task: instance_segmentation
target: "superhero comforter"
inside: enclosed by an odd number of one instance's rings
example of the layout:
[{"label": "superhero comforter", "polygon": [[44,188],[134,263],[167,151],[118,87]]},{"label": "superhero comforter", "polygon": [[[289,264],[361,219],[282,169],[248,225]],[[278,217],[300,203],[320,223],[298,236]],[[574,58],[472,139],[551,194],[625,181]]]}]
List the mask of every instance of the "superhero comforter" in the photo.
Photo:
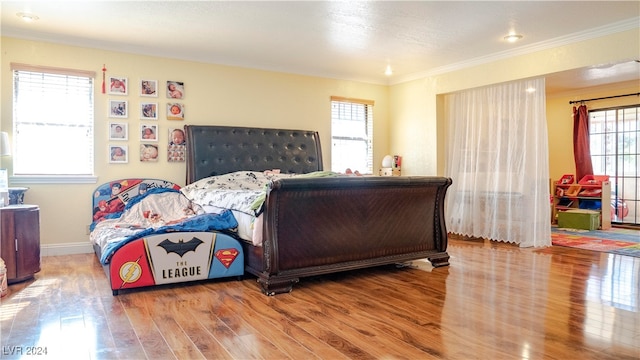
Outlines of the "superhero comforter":
[{"label": "superhero comforter", "polygon": [[114,252],[134,240],[156,234],[161,234],[175,232],[207,232],[217,230],[232,230],[237,228],[238,224],[231,211],[224,211],[218,214],[205,213],[200,206],[192,202],[176,189],[156,188],[134,197],[129,200],[121,211],[111,213],[92,224],[92,230],[90,234],[90,240],[101,248],[101,264],[108,264]]}]

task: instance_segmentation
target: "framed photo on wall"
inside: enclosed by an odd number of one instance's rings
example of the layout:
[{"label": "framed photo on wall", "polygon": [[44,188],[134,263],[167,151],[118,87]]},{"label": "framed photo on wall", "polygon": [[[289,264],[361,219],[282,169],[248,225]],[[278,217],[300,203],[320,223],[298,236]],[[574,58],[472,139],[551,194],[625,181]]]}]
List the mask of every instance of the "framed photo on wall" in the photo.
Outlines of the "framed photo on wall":
[{"label": "framed photo on wall", "polygon": [[168,103],[167,106],[167,120],[184,120],[184,105],[180,103]]},{"label": "framed photo on wall", "polygon": [[184,83],[183,82],[173,81],[167,81],[166,96],[170,99],[183,99],[185,95]]},{"label": "framed photo on wall", "polygon": [[128,140],[128,124],[125,122],[110,122],[109,125],[109,140]]},{"label": "framed photo on wall", "polygon": [[144,120],[157,120],[158,118],[158,104],[156,103],[142,102],[140,105],[140,118]]},{"label": "framed photo on wall", "polygon": [[109,100],[109,117],[114,118],[127,118],[128,116],[128,102],[123,100]]},{"label": "framed photo on wall", "polygon": [[112,163],[127,163],[128,161],[128,146],[126,145],[114,145],[110,144],[109,147],[109,162]]},{"label": "framed photo on wall", "polygon": [[140,147],[140,161],[143,162],[157,162],[158,160],[158,145],[156,144],[141,144]]},{"label": "framed photo on wall", "polygon": [[128,95],[128,87],[127,78],[125,77],[110,76],[108,84],[109,84],[109,88],[108,93],[114,95]]},{"label": "framed photo on wall", "polygon": [[186,143],[185,134],[183,130],[179,128],[170,128],[169,130],[168,157],[168,162],[184,162],[186,158]]},{"label": "framed photo on wall", "polygon": [[154,142],[158,141],[158,125],[154,124],[141,124],[140,127],[140,140],[143,141],[149,142],[150,141],[154,141]]},{"label": "framed photo on wall", "polygon": [[157,87],[158,83],[157,80],[153,80],[143,79],[140,82],[140,96],[149,97],[157,97],[158,95],[158,91]]}]

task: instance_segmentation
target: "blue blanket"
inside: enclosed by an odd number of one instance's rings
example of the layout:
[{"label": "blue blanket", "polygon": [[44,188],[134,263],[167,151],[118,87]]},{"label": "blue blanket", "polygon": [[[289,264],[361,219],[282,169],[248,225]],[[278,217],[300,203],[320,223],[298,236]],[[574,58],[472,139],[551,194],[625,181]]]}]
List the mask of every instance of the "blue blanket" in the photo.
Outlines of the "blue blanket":
[{"label": "blue blanket", "polygon": [[225,211],[219,214],[204,214],[191,217],[182,222],[157,228],[150,228],[142,229],[134,234],[125,238],[121,241],[106,244],[102,251],[100,260],[102,264],[108,264],[114,252],[130,242],[137,239],[152,235],[174,232],[190,232],[226,230],[236,228],[238,224],[231,211]]}]

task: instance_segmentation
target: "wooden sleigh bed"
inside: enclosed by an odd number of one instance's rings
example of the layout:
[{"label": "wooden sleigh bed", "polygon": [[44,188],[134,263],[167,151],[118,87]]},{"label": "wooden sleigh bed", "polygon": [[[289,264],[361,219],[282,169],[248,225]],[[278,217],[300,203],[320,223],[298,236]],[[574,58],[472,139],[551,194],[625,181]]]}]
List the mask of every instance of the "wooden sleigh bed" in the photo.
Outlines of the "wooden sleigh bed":
[{"label": "wooden sleigh bed", "polygon": [[95,251],[104,268],[115,296],[120,290],[217,278],[241,277],[246,273],[255,276],[262,292],[268,295],[290,292],[294,284],[305,277],[426,258],[436,267],[449,265],[443,200],[451,183],[450,178],[417,176],[387,177],[331,176],[327,177],[282,175],[260,184],[260,216],[252,216],[253,238],[249,238],[246,222],[236,210],[204,211],[210,203],[198,202],[192,193],[203,183],[223,180],[224,187],[232,186],[244,174],[255,177],[276,169],[283,174],[314,175],[324,170],[318,133],[311,131],[187,125],[185,129],[187,140],[187,175],[185,188],[164,180],[136,178],[114,180],[99,186],[92,195],[93,219],[91,237]]},{"label": "wooden sleigh bed", "polygon": [[[294,284],[304,277],[426,258],[436,267],[448,265],[447,236],[444,213],[445,195],[451,183],[451,178],[415,176],[389,177],[290,178],[273,181],[268,188],[262,214],[262,241],[260,246],[247,241],[240,241],[244,253],[245,271],[256,276],[261,289],[267,295],[290,292]],[[185,129],[187,141],[187,172],[186,183],[190,184],[209,177],[241,171],[261,171],[278,169],[282,173],[306,174],[323,170],[322,156],[318,132],[311,131],[236,127],[186,125]]]}]

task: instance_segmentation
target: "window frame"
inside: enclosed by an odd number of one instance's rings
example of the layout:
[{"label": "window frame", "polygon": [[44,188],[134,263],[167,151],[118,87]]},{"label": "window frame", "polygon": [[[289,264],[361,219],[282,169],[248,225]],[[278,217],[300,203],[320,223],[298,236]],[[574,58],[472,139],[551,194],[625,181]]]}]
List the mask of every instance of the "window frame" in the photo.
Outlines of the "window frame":
[{"label": "window frame", "polygon": [[[90,145],[92,149],[91,162],[89,165],[91,174],[15,174],[15,164],[13,164],[9,178],[12,184],[72,184],[93,183],[97,183],[97,176],[95,176],[95,85],[96,71],[91,71],[33,65],[18,63],[11,63],[12,89],[12,128],[13,139],[14,143],[18,140],[16,128],[16,94],[15,81],[16,72],[30,72],[54,75],[59,75],[77,77],[84,77],[90,79],[90,96],[91,106],[90,113],[91,119],[87,122],[90,126],[92,144]],[[13,155],[17,155],[15,152],[16,148],[12,147]],[[13,160],[15,163],[15,156]]]},{"label": "window frame", "polygon": [[[605,168],[604,175],[609,175],[612,193],[616,195],[612,200],[613,211],[624,204],[629,210],[629,215],[620,219],[616,217],[613,222],[617,224],[640,224],[640,193],[636,192],[635,197],[628,197],[624,187],[640,185],[640,174],[637,169],[640,164],[640,103],[631,105],[617,106],[588,110],[591,160],[594,167],[594,172],[598,173],[600,169]],[[635,110],[635,127],[629,128],[620,127],[625,121],[619,115],[630,109]],[[636,170],[635,176],[626,174],[624,162],[625,158],[630,162],[635,162]],[[635,152],[631,147],[625,148],[624,143],[631,137],[635,137]],[[613,119],[609,118],[608,112],[614,115]],[[597,136],[605,141],[596,141]],[[633,221],[624,221],[633,216]],[[598,123],[593,119],[598,115]],[[632,185],[624,185],[628,180]],[[598,169],[595,168],[597,163]]]},{"label": "window frame", "polygon": [[[364,141],[366,148],[366,159],[364,159],[367,169],[360,169],[349,167],[352,171],[358,171],[363,174],[368,175],[373,175],[374,168],[373,163],[373,124],[374,120],[373,113],[374,101],[361,99],[350,98],[335,96],[331,96],[330,100],[331,108],[331,143],[332,147],[331,156],[331,171],[344,172],[347,169],[336,169],[335,160],[337,155],[334,150],[334,140],[360,141]],[[364,119],[364,136],[338,136],[334,130],[334,116],[334,106],[341,106],[339,105],[354,106],[363,106],[362,112]]]}]

